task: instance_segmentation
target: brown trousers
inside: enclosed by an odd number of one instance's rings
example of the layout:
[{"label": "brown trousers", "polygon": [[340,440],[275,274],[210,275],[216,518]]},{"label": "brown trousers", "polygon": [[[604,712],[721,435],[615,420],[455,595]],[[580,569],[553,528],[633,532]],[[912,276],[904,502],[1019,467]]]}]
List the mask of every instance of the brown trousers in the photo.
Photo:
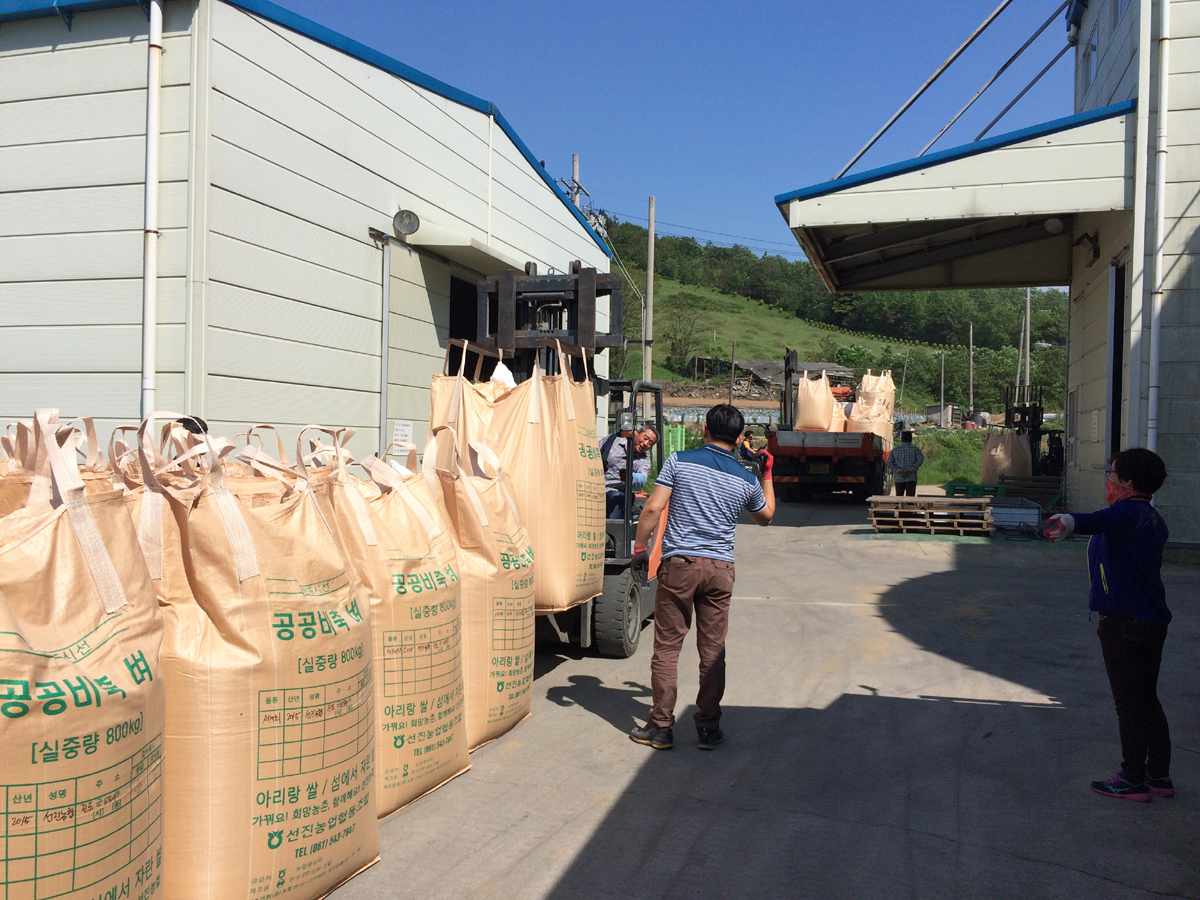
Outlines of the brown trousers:
[{"label": "brown trousers", "polygon": [[720,703],[725,689],[725,644],[735,572],[733,563],[701,557],[673,556],[664,560],[659,570],[655,604],[654,650],[651,662],[653,700],[650,721],[656,727],[671,727],[675,721],[674,711],[678,692],[678,657],[695,611],[697,642],[700,664],[699,690],[696,702],[699,709],[694,718],[697,728],[717,728],[721,714]]}]

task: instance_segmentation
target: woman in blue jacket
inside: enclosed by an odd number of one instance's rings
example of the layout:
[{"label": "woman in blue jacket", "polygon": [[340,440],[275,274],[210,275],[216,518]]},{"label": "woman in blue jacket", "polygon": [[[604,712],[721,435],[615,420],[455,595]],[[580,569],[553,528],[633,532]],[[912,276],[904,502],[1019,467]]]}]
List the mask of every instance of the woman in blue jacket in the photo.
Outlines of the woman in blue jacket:
[{"label": "woman in blue jacket", "polygon": [[1092,535],[1088,549],[1090,577],[1089,607],[1099,613],[1098,633],[1118,717],[1123,756],[1122,769],[1108,780],[1091,782],[1093,792],[1148,803],[1154,794],[1171,798],[1175,793],[1169,773],[1171,750],[1168,722],[1156,692],[1163,645],[1171,618],[1160,573],[1163,549],[1169,535],[1165,522],[1149,501],[1167,478],[1163,460],[1148,449],[1132,448],[1116,454],[1106,473],[1106,509],[1088,514],[1051,516],[1046,535],[1054,543],[1074,532]]}]

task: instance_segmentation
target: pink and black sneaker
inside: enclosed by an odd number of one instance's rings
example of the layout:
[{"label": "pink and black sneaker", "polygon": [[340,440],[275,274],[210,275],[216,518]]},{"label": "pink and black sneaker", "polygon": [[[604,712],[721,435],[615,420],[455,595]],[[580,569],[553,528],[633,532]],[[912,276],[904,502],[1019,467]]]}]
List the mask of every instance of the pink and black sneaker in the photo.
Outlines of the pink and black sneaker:
[{"label": "pink and black sneaker", "polygon": [[1151,791],[1159,796],[1166,798],[1174,797],[1175,792],[1172,781],[1169,776],[1164,776],[1160,778],[1156,778],[1148,775],[1146,780]]},{"label": "pink and black sneaker", "polygon": [[1131,783],[1125,779],[1123,771],[1119,771],[1108,780],[1091,782],[1091,789],[1098,794],[1141,802],[1150,802],[1153,796],[1149,783],[1145,781],[1139,784]]}]

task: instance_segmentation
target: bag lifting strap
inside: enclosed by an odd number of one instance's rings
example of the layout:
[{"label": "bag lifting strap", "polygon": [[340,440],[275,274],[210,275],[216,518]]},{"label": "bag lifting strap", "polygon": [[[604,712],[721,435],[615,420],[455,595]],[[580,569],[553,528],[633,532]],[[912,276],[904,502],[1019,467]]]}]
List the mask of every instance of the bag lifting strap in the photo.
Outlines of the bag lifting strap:
[{"label": "bag lifting strap", "polygon": [[87,566],[106,613],[112,614],[129,605],[125,592],[86,500],[84,483],[75,464],[64,460],[57,439],[57,429],[54,423],[47,423],[41,433],[41,442],[48,459],[53,485],[52,494],[56,495],[59,504],[64,505]]}]

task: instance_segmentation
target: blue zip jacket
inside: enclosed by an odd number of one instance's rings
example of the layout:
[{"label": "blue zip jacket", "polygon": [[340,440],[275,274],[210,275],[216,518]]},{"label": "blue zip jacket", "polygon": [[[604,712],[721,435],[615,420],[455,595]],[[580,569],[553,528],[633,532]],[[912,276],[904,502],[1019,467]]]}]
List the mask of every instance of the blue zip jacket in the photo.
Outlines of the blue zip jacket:
[{"label": "blue zip jacket", "polygon": [[1161,578],[1162,551],[1168,538],[1168,529],[1163,519],[1148,501],[1124,498],[1106,509],[1091,513],[1073,514],[1076,533],[1093,535],[1088,546],[1090,583],[1089,606],[1092,611],[1118,614],[1142,620],[1170,623],[1172,616],[1165,599],[1165,588]]}]

